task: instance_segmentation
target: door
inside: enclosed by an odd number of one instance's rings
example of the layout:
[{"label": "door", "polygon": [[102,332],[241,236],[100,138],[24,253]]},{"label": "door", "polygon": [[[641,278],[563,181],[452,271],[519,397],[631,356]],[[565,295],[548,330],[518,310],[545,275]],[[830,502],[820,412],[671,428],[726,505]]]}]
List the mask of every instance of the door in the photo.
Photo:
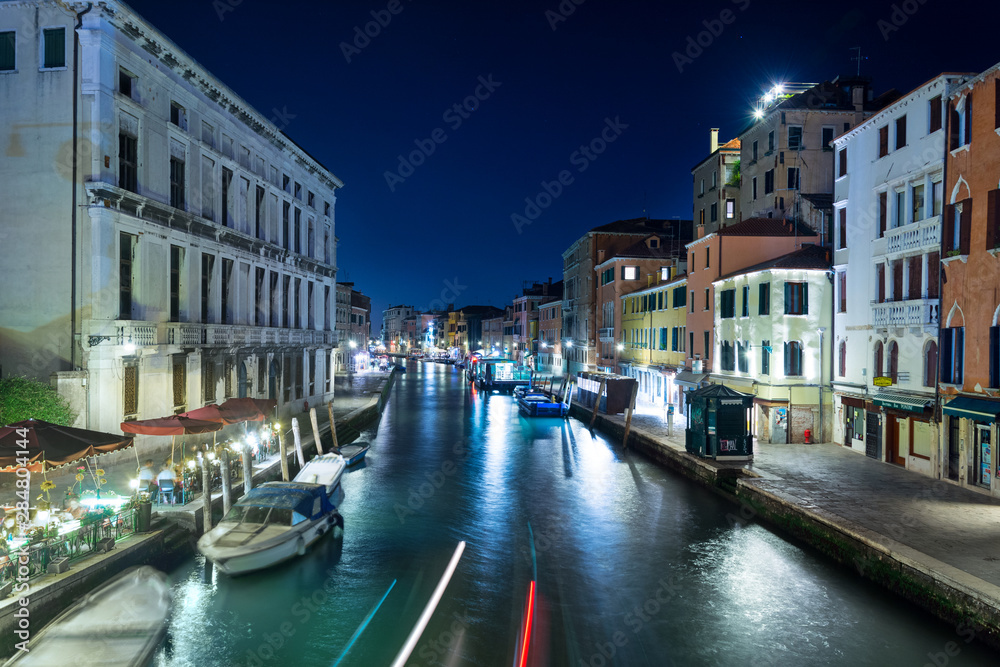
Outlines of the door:
[{"label": "door", "polygon": [[771,412],[772,416],[771,431],[771,437],[770,442],[773,444],[787,444],[788,407],[776,407]]},{"label": "door", "polygon": [[846,447],[852,447],[854,434],[854,418],[855,408],[847,405],[844,409],[845,424],[844,422],[844,441],[843,445]]},{"label": "door", "polygon": [[880,414],[873,412],[867,412],[865,446],[867,456],[876,459],[881,459],[881,445],[882,441],[881,434],[881,425]]},{"label": "door", "polygon": [[974,482],[977,486],[984,488],[989,489],[991,485],[992,471],[991,428],[989,424],[982,424],[976,423],[975,428],[975,444],[974,453],[975,457]]},{"label": "door", "polygon": [[247,397],[248,389],[248,375],[246,366],[246,362],[242,361],[238,363],[237,374],[238,372],[237,395],[239,398],[243,398]]},{"label": "door", "polygon": [[277,381],[278,367],[276,361],[272,360],[269,366],[268,377],[268,399],[277,400]]},{"label": "door", "polygon": [[954,416],[949,417],[948,456],[948,479],[955,481],[959,481],[960,465],[960,441],[959,418]]},{"label": "door", "polygon": [[888,462],[901,466],[905,465],[905,459],[900,450],[900,431],[899,424],[896,417],[892,415],[886,415],[886,443],[889,450]]}]

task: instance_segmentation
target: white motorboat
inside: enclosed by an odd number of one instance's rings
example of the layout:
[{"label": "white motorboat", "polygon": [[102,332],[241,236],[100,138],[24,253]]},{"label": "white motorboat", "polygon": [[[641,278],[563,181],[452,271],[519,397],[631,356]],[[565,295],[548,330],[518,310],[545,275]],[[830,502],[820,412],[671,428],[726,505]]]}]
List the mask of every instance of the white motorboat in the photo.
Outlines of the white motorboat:
[{"label": "white motorboat", "polygon": [[127,570],[85,596],[31,638],[26,651],[20,651],[4,665],[20,667],[65,667],[69,664],[85,667],[139,667],[149,664],[166,631],[170,605],[170,589],[165,576],[153,567],[142,566]]},{"label": "white motorboat", "polygon": [[[343,526],[343,520],[331,500],[325,483],[287,482],[269,482],[255,488],[235,503],[220,524],[202,536],[198,542],[198,550],[226,574],[237,575],[263,569],[304,554],[309,547],[337,525]],[[339,478],[332,491],[339,489]]]},{"label": "white motorboat", "polygon": [[328,453],[323,455],[315,457],[307,463],[295,477],[294,482],[321,484],[327,488],[327,494],[335,508],[340,508],[345,496],[341,484],[342,477],[349,462],[339,453]]}]

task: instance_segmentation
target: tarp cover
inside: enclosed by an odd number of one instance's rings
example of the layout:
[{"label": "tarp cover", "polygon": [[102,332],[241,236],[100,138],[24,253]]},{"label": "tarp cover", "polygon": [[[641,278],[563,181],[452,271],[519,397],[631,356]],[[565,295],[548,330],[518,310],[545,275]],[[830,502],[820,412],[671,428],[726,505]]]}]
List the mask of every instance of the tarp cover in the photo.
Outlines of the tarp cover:
[{"label": "tarp cover", "polygon": [[[306,517],[313,519],[331,512],[335,509],[326,494],[325,486],[318,484],[287,482],[268,482],[259,487],[255,487],[247,494],[237,501],[236,505],[244,506],[248,505],[284,509],[290,509]],[[317,497],[322,499],[320,513],[314,516],[313,511],[314,502]]]},{"label": "tarp cover", "polygon": [[[19,468],[17,458],[29,458],[28,470],[32,472],[42,472],[43,460],[46,470],[78,461],[87,457],[120,450],[133,445],[133,437],[62,426],[39,420],[25,420],[0,429],[0,472],[10,472]],[[28,443],[25,448],[20,445],[25,439]]]},{"label": "tarp cover", "polygon": [[186,418],[176,414],[168,417],[124,422],[120,425],[123,433],[131,433],[149,435],[178,435],[208,433],[220,430],[222,423]]}]

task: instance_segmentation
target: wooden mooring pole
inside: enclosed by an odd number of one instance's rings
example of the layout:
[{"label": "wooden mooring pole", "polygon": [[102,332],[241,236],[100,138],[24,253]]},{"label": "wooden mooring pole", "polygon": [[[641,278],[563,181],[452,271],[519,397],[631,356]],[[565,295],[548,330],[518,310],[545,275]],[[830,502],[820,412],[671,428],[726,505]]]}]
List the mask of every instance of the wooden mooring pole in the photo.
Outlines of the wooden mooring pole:
[{"label": "wooden mooring pole", "polygon": [[317,455],[322,455],[324,452],[321,442],[316,411],[316,407],[311,407],[309,413],[316,449]]},{"label": "wooden mooring pole", "polygon": [[203,481],[203,505],[204,527],[204,532],[209,532],[212,528],[211,491],[211,478],[209,470],[209,463],[206,451],[200,458]]},{"label": "wooden mooring pole", "polygon": [[292,417],[291,422],[295,448],[300,470],[305,466],[305,460],[301,442],[300,430],[297,418]]},{"label": "wooden mooring pole", "polygon": [[627,411],[623,442],[623,447],[627,449],[628,445],[628,439],[631,421],[637,396],[638,388],[638,381],[636,380],[633,384],[630,402]]},{"label": "wooden mooring pole", "polygon": [[282,480],[287,482],[290,479],[288,462],[288,454],[284,435],[279,428],[278,435],[279,447],[281,468]]},{"label": "wooden mooring pole", "polygon": [[602,378],[595,400],[595,402],[592,413],[592,417],[590,422],[589,429],[593,430],[601,398],[604,392],[606,385],[606,378]]},{"label": "wooden mooring pole", "polygon": [[228,515],[231,505],[231,488],[230,467],[229,448],[223,445],[220,455],[220,468],[222,481],[223,516]]},{"label": "wooden mooring pole", "polygon": [[335,421],[333,413],[333,404],[332,400],[328,404],[328,410],[330,429],[333,447],[334,452],[339,452],[339,446],[336,429]]}]

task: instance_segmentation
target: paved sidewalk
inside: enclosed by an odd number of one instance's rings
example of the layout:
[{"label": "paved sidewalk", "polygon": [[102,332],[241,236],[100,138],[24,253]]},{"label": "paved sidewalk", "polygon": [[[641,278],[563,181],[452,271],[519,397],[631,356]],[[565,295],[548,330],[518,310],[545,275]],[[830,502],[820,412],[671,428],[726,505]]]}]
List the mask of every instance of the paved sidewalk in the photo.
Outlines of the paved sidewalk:
[{"label": "paved sidewalk", "polygon": [[[790,445],[756,444],[754,461],[749,464],[725,463],[719,467],[742,466],[760,479],[744,479],[741,483],[754,485],[810,512],[818,514],[895,551],[901,544],[913,551],[907,557],[925,561],[940,571],[949,569],[932,565],[936,561],[995,586],[1000,586],[1000,500],[941,480],[937,480],[873,459],[834,444]],[[677,418],[672,438],[668,437],[662,417],[649,414],[635,414],[630,427],[676,450],[684,451],[684,429]],[[611,416],[612,421],[624,424],[624,416]],[[965,584],[977,586],[970,577]],[[955,572],[942,572],[955,577]]]}]

